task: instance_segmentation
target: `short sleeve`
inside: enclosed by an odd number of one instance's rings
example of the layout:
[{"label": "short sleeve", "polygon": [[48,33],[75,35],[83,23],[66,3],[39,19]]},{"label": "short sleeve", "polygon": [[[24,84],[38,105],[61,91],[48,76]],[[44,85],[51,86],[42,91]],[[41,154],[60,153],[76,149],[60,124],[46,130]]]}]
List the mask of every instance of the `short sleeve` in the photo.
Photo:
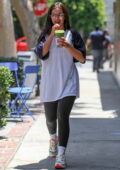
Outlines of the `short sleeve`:
[{"label": "short sleeve", "polygon": [[[76,31],[72,31],[74,30],[70,31],[72,32],[72,42],[74,47],[81,52],[82,52],[84,58],[86,58],[86,51],[85,44],[80,34]],[[75,60],[74,58],[74,62],[77,62],[76,58]]]},{"label": "short sleeve", "polygon": [[42,37],[41,41],[37,44],[34,50],[35,54],[42,60],[46,60],[49,56],[49,51],[44,57],[42,54],[44,42],[46,41],[45,37]]}]

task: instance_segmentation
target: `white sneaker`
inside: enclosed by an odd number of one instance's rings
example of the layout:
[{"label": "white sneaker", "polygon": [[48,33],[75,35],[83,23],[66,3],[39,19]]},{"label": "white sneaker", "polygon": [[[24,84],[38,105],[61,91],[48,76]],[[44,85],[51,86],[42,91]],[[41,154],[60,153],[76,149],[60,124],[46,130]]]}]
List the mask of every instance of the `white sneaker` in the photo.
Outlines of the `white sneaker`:
[{"label": "white sneaker", "polygon": [[56,158],[57,152],[57,148],[58,140],[56,139],[57,140],[52,139],[50,140],[49,149],[49,156],[54,158],[55,156]]},{"label": "white sneaker", "polygon": [[55,168],[58,169],[65,169],[67,166],[66,161],[65,154],[61,154],[63,155],[57,155],[56,157]]}]

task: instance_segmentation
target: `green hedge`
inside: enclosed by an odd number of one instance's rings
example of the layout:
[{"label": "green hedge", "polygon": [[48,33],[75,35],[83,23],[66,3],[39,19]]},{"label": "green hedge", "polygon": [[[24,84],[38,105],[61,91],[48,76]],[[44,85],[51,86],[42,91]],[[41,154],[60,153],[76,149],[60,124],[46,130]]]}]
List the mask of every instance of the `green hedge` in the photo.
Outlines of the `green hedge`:
[{"label": "green hedge", "polygon": [[[18,77],[21,85],[23,78],[24,74],[23,73],[23,63],[24,65],[23,61],[18,59],[19,58],[11,57],[6,57],[0,56],[0,62],[17,62],[18,64],[19,69],[18,70]],[[14,86],[15,86],[14,82],[13,85]]]},{"label": "green hedge", "polygon": [[[8,112],[8,103],[7,105],[8,100],[10,97],[15,98],[15,96],[14,95],[10,96],[10,95],[7,91],[8,88],[11,87],[16,86],[15,83],[15,76],[12,74],[8,68],[4,67],[6,69],[4,69],[0,65],[1,69],[2,69],[5,71],[3,72],[0,71],[0,127],[2,127],[6,125],[6,120],[2,119],[6,116],[7,116]],[[19,58],[11,57],[6,57],[0,56],[0,62],[17,62],[18,64],[19,69],[18,70],[18,76],[20,84],[22,83],[24,74],[23,73],[23,63],[24,65],[23,61],[18,59]],[[13,77],[12,82],[11,80],[11,76]],[[9,71],[7,71],[8,69]],[[5,80],[6,78],[6,82]],[[7,76],[9,77],[6,77]]]},{"label": "green hedge", "polygon": [[8,89],[11,85],[14,80],[13,81],[13,76],[9,69],[9,68],[1,66],[0,67],[0,128],[6,125],[6,120],[2,119],[6,116],[7,116],[8,112],[8,99],[10,98],[10,94],[8,93]]}]

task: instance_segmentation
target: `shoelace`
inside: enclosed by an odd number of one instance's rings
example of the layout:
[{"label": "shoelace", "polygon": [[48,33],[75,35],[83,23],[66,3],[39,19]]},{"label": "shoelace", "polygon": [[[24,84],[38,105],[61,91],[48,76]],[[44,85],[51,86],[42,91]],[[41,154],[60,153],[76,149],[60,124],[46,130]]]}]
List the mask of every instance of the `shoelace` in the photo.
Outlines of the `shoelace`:
[{"label": "shoelace", "polygon": [[63,155],[58,155],[56,159],[58,163],[59,162],[62,163],[60,162],[65,163],[65,156]]}]

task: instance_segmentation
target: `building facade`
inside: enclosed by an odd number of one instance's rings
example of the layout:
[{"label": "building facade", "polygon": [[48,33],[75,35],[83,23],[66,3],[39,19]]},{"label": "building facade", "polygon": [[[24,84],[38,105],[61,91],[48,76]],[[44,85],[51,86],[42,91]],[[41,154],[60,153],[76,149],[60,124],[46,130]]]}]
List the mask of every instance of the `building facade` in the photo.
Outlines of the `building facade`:
[{"label": "building facade", "polygon": [[115,34],[114,49],[114,57],[113,62],[114,74],[119,85],[120,85],[120,0],[116,0],[114,7],[115,15]]},{"label": "building facade", "polygon": [[106,27],[109,31],[111,37],[114,42],[114,22],[115,24],[114,17],[114,4],[115,0],[103,0],[105,1],[105,5],[106,19],[106,24],[105,22],[106,26]]},{"label": "building facade", "polygon": [[110,35],[112,38],[114,46],[114,51],[113,55],[112,62],[113,73],[119,85],[120,85],[120,0],[104,0],[105,2],[106,18],[106,27],[109,31]]}]

